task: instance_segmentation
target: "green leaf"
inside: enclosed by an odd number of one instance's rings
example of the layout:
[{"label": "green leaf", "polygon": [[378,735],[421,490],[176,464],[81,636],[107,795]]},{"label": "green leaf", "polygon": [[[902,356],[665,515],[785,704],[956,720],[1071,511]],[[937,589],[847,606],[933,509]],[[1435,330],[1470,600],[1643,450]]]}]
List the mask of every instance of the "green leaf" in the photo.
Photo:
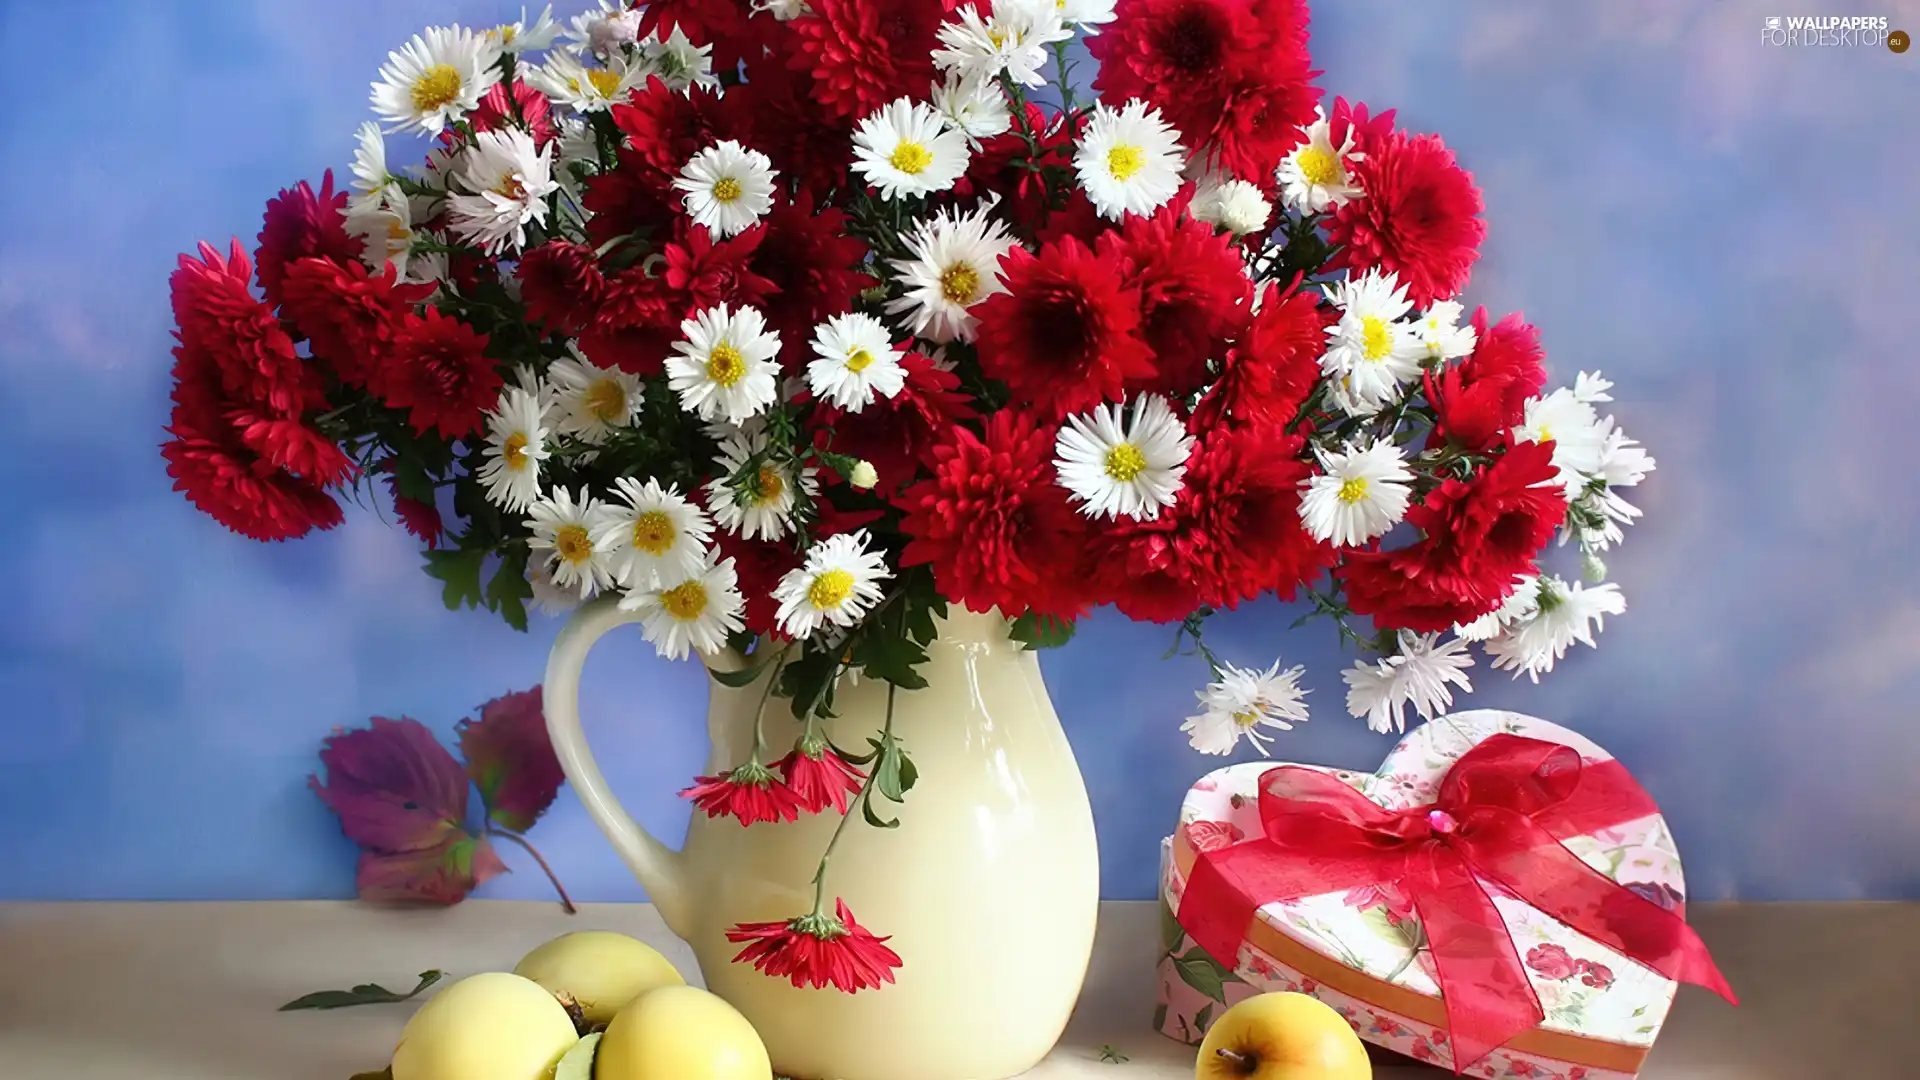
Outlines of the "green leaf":
[{"label": "green leaf", "polygon": [[770,650],[766,657],[756,658],[759,662],[751,662],[745,667],[737,671],[724,672],[709,667],[709,672],[715,681],[732,688],[745,688],[754,683],[772,662],[773,654]]},{"label": "green leaf", "polygon": [[832,703],[832,683],[839,670],[838,658],[830,652],[809,652],[788,663],[782,671],[776,692],[790,700],[792,714],[797,719],[804,720],[816,700],[824,710]]},{"label": "green leaf", "polygon": [[872,798],[871,794],[862,800],[862,811],[865,822],[871,826],[884,829],[891,829],[899,827],[901,821],[897,818],[889,822],[879,818],[872,808]]},{"label": "green leaf", "polygon": [[1152,1026],[1155,1031],[1164,1033],[1168,1007],[1167,1003],[1161,1002],[1156,1005],[1152,1020]]},{"label": "green leaf", "polygon": [[484,550],[460,551],[426,551],[427,573],[444,583],[443,602],[449,610],[480,606],[483,599],[480,575],[485,556]]},{"label": "green leaf", "polygon": [[926,649],[905,635],[892,632],[882,623],[870,623],[853,650],[853,665],[862,669],[866,676],[890,683],[902,690],[923,689],[929,684],[915,669],[927,660]]},{"label": "green leaf", "polygon": [[1178,922],[1172,910],[1163,899],[1159,906],[1160,914],[1160,932],[1162,951],[1171,954],[1178,946],[1184,935],[1184,929]]},{"label": "green leaf", "polygon": [[445,971],[429,970],[420,974],[418,983],[412,990],[401,995],[376,984],[362,984],[345,991],[332,990],[310,993],[285,1004],[277,1011],[326,1010],[363,1005],[396,1003],[410,1000],[445,977]]},{"label": "green leaf", "polygon": [[552,1080],[593,1080],[594,1062],[601,1033],[595,1032],[579,1040],[559,1061],[555,1067]]},{"label": "green leaf", "polygon": [[1029,650],[1060,647],[1071,640],[1076,631],[1076,622],[1049,615],[1039,615],[1030,611],[1013,621],[1010,630],[1010,638],[1021,643]]},{"label": "green leaf", "polygon": [[1194,1029],[1204,1034],[1209,1029],[1213,1016],[1213,1003],[1210,1002],[1202,1007],[1194,1016]]},{"label": "green leaf", "polygon": [[377,1071],[355,1074],[350,1080],[393,1080],[390,1066]]},{"label": "green leaf", "polygon": [[891,801],[903,803],[906,792],[911,789],[917,777],[917,771],[897,741],[888,738],[881,744],[876,744],[879,756],[874,775],[875,790]]},{"label": "green leaf", "polygon": [[1184,982],[1195,990],[1225,1005],[1225,983],[1220,966],[1197,945],[1186,954],[1175,960],[1176,971]]},{"label": "green leaf", "polygon": [[533,597],[532,585],[527,575],[528,552],[524,549],[515,549],[503,557],[486,588],[485,597],[488,606],[502,615],[506,622],[514,629],[523,632],[528,630],[527,604]]},{"label": "green leaf", "polygon": [[436,487],[418,455],[401,453],[393,458],[393,471],[395,492],[399,496],[432,506],[436,500]]}]

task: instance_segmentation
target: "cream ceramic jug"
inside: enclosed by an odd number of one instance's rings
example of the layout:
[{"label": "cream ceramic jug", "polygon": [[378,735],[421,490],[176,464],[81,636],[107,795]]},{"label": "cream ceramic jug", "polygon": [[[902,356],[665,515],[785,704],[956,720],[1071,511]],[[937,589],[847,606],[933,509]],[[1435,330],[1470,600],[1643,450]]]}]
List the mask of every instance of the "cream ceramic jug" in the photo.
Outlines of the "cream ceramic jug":
[{"label": "cream ceramic jug", "polygon": [[[647,891],[668,926],[694,948],[707,986],[739,1008],[767,1042],[776,1074],[798,1080],[1003,1080],[1033,1067],[1055,1045],[1075,1004],[1089,962],[1098,901],[1097,853],[1089,797],[1033,656],[1010,639],[1004,618],[951,609],[922,669],[929,687],[896,695],[893,730],[919,770],[919,780],[898,808],[902,826],[888,831],[853,822],[830,862],[827,889],[903,958],[894,984],[849,995],[834,989],[799,989],[731,960],[740,949],[724,936],[737,923],[785,920],[812,908],[812,876],[839,816],[832,813],[749,827],[695,813],[683,850],[673,851],[645,831],[625,812],[586,747],[578,709],[578,686],[586,653],[608,630],[637,620],[608,598],[576,611],[555,642],[543,686],[549,731],[567,777],[595,821]],[[708,774],[725,772],[746,759],[768,671],[738,690],[710,680]],[[863,751],[884,722],[886,684],[842,679],[825,729],[838,746]],[[766,740],[776,757],[800,734],[786,701],[776,698],[766,710]],[[707,661],[737,671],[745,660],[731,652]],[[676,719],[643,714],[633,719],[655,724]]]}]

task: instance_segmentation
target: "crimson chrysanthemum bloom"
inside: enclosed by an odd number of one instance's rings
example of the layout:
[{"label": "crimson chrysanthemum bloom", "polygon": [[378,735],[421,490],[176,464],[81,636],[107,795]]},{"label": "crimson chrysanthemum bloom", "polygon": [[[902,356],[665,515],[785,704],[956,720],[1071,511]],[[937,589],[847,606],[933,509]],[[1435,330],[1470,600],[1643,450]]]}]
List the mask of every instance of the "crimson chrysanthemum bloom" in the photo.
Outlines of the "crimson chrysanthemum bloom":
[{"label": "crimson chrysanthemum bloom", "polygon": [[616,126],[627,136],[632,153],[621,165],[647,174],[647,179],[671,193],[673,180],[691,157],[717,142],[730,139],[751,145],[751,116],[712,89],[696,85],[683,92],[672,89],[659,77],[649,77],[644,85],[633,90],[625,103],[612,106],[609,113]]},{"label": "crimson chrysanthemum bloom", "polygon": [[906,512],[900,528],[910,539],[901,557],[901,567],[930,564],[941,595],[978,613],[997,608],[1012,618],[1029,610],[1068,618],[1079,614],[1084,605],[1075,565],[1086,526],[1056,479],[1053,462],[1055,431],[1028,415],[1002,411],[987,418],[983,436],[957,425],[931,451],[931,477],[907,489],[895,502]]},{"label": "crimson chrysanthemum bloom", "polygon": [[1128,389],[1186,396],[1207,381],[1209,360],[1245,325],[1253,289],[1242,257],[1224,236],[1202,221],[1182,218],[1183,207],[1173,203],[1148,218],[1130,214],[1118,229],[1100,237],[1096,249],[1103,260],[1115,260],[1123,269],[1124,281],[1139,292],[1142,317],[1140,335],[1150,348],[1157,371]]},{"label": "crimson chrysanthemum bloom", "polygon": [[396,516],[408,533],[425,543],[429,549],[436,549],[444,533],[444,523],[438,508],[432,503],[401,495],[393,460],[389,459],[383,466],[385,481],[392,499]]},{"label": "crimson chrysanthemum bloom", "polygon": [[1349,170],[1365,194],[1338,207],[1328,223],[1329,240],[1340,247],[1327,269],[1347,269],[1356,273],[1376,268],[1396,274],[1411,301],[1422,308],[1457,295],[1466,285],[1485,233],[1482,197],[1472,179],[1437,135],[1399,133],[1367,150],[1363,160],[1353,162]]},{"label": "crimson chrysanthemum bloom", "polygon": [[680,792],[680,796],[689,799],[710,817],[732,816],[744,825],[798,820],[800,802],[788,784],[758,761],[748,761],[725,774],[698,777],[694,785]]},{"label": "crimson chrysanthemum bloom", "polygon": [[288,270],[281,314],[310,340],[312,352],[349,385],[362,385],[388,362],[395,339],[415,306],[425,301],[437,287],[430,283],[401,285],[391,263],[375,274],[358,262],[342,265],[318,257],[296,261]]},{"label": "crimson chrysanthemum bloom", "polygon": [[1338,572],[1348,604],[1355,613],[1370,616],[1377,627],[1437,633],[1495,610],[1512,592],[1518,578],[1535,571],[1537,558],[1565,516],[1567,504],[1552,459],[1552,443],[1515,444],[1470,481],[1448,480],[1407,513],[1407,521],[1421,531],[1423,539],[1401,550],[1350,552]]},{"label": "crimson chrysanthemum bloom", "polygon": [[270,309],[251,293],[252,269],[237,239],[224,259],[210,244],[200,243],[198,259],[182,254],[170,279],[171,302],[183,348],[210,359],[227,394],[241,401],[258,401],[280,414],[295,415],[324,404],[324,390],[317,372],[294,351],[293,343]]},{"label": "crimson chrysanthemum bloom", "polygon": [[850,994],[894,982],[893,971],[903,966],[900,956],[884,944],[889,938],[877,937],[857,923],[844,900],[836,900],[836,915],[812,914],[786,921],[740,924],[727,932],[728,941],[747,944],[734,958],[734,963],[748,962],[768,976],[788,978],[793,986],[818,989],[832,986]]},{"label": "crimson chrysanthemum bloom", "polygon": [[880,481],[876,489],[884,495],[912,483],[939,437],[974,416],[970,398],[961,391],[957,375],[934,367],[932,361],[917,353],[907,353],[899,360],[905,375],[901,390],[891,398],[877,398],[855,416],[833,405],[822,405],[815,417],[816,445],[873,464]]},{"label": "crimson chrysanthemum bloom", "polygon": [[1133,0],[1118,7],[1117,18],[1087,44],[1101,68],[1093,84],[1107,102],[1139,97],[1158,109],[1180,133],[1188,150],[1209,150],[1215,161],[1245,179],[1265,186],[1284,152],[1298,141],[1298,128],[1312,122],[1321,91],[1313,86],[1308,49],[1308,13],[1303,0]]},{"label": "crimson chrysanthemum bloom", "polygon": [[1354,141],[1353,150],[1363,155],[1391,139],[1394,131],[1393,122],[1397,110],[1389,109],[1374,115],[1364,103],[1347,101],[1344,97],[1336,97],[1333,106],[1328,112],[1329,140],[1334,147],[1344,146],[1350,134]]},{"label": "crimson chrysanthemum bloom", "polygon": [[637,32],[642,38],[652,34],[665,41],[677,27],[694,46],[712,46],[713,69],[717,72],[735,69],[741,61],[758,55],[764,39],[763,29],[775,21],[769,18],[750,18],[751,7],[742,0],[648,0],[641,8]]},{"label": "crimson chrysanthemum bloom", "polygon": [[1525,420],[1525,401],[1538,395],[1547,382],[1538,330],[1526,322],[1519,313],[1511,314],[1489,330],[1485,308],[1478,308],[1470,322],[1476,333],[1474,350],[1465,358],[1441,371],[1428,371],[1425,376],[1426,396],[1435,409],[1437,423],[1428,445],[1452,444],[1468,450],[1485,451]]},{"label": "crimson chrysanthemum bloom", "polygon": [[504,381],[493,360],[485,354],[488,338],[454,317],[429,306],[424,317],[408,315],[394,340],[390,360],[369,376],[369,388],[389,406],[409,411],[409,423],[421,435],[435,429],[448,438],[464,438],[480,427],[484,413],[494,407]]},{"label": "crimson chrysanthemum bloom", "polygon": [[848,312],[858,294],[875,283],[873,278],[857,269],[869,255],[866,244],[849,234],[847,215],[835,207],[816,207],[813,195],[804,192],[795,201],[779,200],[758,228],[765,233],[751,259],[752,270],[773,289],[760,304],[770,327],[782,336],[782,362],[791,370],[804,367],[812,359],[811,340],[814,327],[831,317]]},{"label": "crimson chrysanthemum bloom", "polygon": [[976,344],[983,373],[1007,384],[1017,402],[1053,417],[1086,410],[1104,401],[1121,401],[1126,383],[1154,375],[1151,351],[1140,335],[1140,290],[1124,283],[1119,266],[1101,259],[1075,238],[1042,245],[1038,255],[1016,247],[1001,263],[1008,292],[991,297],[977,308],[980,322]]},{"label": "crimson chrysanthemum bloom", "polygon": [[1318,295],[1297,290],[1297,281],[1286,290],[1270,283],[1245,335],[1223,356],[1221,373],[1195,410],[1195,426],[1203,430],[1227,418],[1236,424],[1284,426],[1291,423],[1321,375],[1319,360],[1326,347],[1325,328],[1334,320],[1334,313],[1320,304]]},{"label": "crimson chrysanthemum bloom", "polygon": [[[547,96],[517,79],[510,85],[497,81],[467,117],[476,131],[515,129],[528,133],[538,150],[557,137]],[[456,134],[450,130],[442,133],[442,142],[453,142]]]},{"label": "crimson chrysanthemum bloom", "polygon": [[679,331],[680,322],[689,312],[675,301],[663,278],[638,264],[604,278],[599,307],[579,336],[579,347],[598,364],[614,366],[644,378],[660,375]]},{"label": "crimson chrysanthemum bloom", "polygon": [[839,814],[847,813],[849,798],[860,791],[866,776],[859,768],[846,760],[822,738],[816,735],[806,735],[796,742],[794,750],[774,765],[797,800],[801,811],[810,814],[820,813],[831,807]]},{"label": "crimson chrysanthemum bloom", "polygon": [[762,225],[716,243],[707,227],[682,221],[679,236],[663,248],[664,263],[656,270],[668,291],[671,305],[687,314],[724,304],[761,308],[763,299],[778,288],[774,283],[751,269],[754,255],[768,234]]},{"label": "crimson chrysanthemum bloom", "polygon": [[810,0],[811,12],[787,24],[796,36],[789,62],[796,70],[811,74],[814,83],[813,94],[820,108],[850,121],[865,117],[899,96],[923,95],[936,78],[932,57],[942,16],[941,6],[924,0]]},{"label": "crimson chrysanthemum bloom", "polygon": [[515,270],[529,318],[545,323],[549,329],[576,334],[604,300],[605,280],[592,249],[580,244],[563,240],[552,240],[523,254]]},{"label": "crimson chrysanthemum bloom", "polygon": [[752,64],[747,81],[728,90],[724,100],[738,111],[729,115],[751,118],[753,147],[768,155],[781,179],[797,182],[799,190],[824,203],[829,193],[846,185],[851,160],[848,154],[820,152],[820,147],[850,145],[855,120],[821,109],[813,96],[813,80],[807,72],[791,70],[780,56]]},{"label": "crimson chrysanthemum bloom", "polygon": [[317,194],[305,180],[281,192],[267,204],[255,255],[261,287],[269,302],[276,307],[283,301],[282,286],[288,267],[299,258],[317,257],[345,264],[360,260],[365,242],[346,231],[343,215],[348,197],[344,190],[335,192],[332,171],[324,173],[322,188]]},{"label": "crimson chrysanthemum bloom", "polygon": [[616,151],[616,168],[587,177],[581,203],[591,215],[585,225],[589,240],[595,247],[616,246],[638,235],[655,236],[669,235],[680,218],[682,203],[672,190],[669,179],[664,179],[634,148],[623,146]]}]

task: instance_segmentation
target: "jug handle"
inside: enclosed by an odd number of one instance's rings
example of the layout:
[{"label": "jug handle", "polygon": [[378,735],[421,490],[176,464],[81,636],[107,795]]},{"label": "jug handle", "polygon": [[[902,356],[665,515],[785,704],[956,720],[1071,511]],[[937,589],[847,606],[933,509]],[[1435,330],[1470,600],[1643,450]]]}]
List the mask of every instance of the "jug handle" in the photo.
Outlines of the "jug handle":
[{"label": "jug handle", "polygon": [[544,683],[544,707],[549,735],[564,773],[589,815],[639,881],[670,931],[685,940],[690,936],[692,906],[684,854],[661,843],[633,819],[610,789],[585,740],[578,704],[580,681],[585,660],[593,645],[611,629],[639,621],[639,614],[621,610],[615,597],[607,597],[586,603],[576,610],[558,634],[551,650]]}]

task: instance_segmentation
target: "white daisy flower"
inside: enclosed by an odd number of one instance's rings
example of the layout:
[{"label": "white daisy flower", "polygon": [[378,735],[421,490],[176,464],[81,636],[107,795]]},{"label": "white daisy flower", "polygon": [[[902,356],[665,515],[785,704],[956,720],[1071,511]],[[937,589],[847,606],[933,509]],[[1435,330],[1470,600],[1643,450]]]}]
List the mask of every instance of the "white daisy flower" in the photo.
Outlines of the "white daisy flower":
[{"label": "white daisy flower", "polygon": [[1319,213],[1363,196],[1349,170],[1350,164],[1364,159],[1365,155],[1354,150],[1355,134],[1350,125],[1342,144],[1336,148],[1331,141],[1331,125],[1323,110],[1316,107],[1316,121],[1300,129],[1304,140],[1286,155],[1276,173],[1282,185],[1282,199],[1288,205],[1307,213]]},{"label": "white daisy flower", "polygon": [[584,227],[585,219],[577,208],[584,193],[584,176],[593,176],[600,172],[599,148],[590,125],[578,115],[561,115],[554,120],[557,133],[553,172],[567,198],[559,202],[562,214]]},{"label": "white daisy flower", "polygon": [[1596,479],[1604,482],[1608,491],[1637,486],[1646,476],[1657,468],[1657,462],[1638,442],[1616,426],[1613,417],[1607,417],[1603,422],[1604,438],[1598,462],[1593,474]]},{"label": "white daisy flower", "polygon": [[1559,472],[1559,479],[1570,499],[1577,498],[1589,478],[1600,470],[1611,424],[1603,422],[1590,402],[1582,400],[1570,389],[1563,387],[1525,402],[1522,424],[1511,433],[1517,442],[1552,443],[1552,459]]},{"label": "white daisy flower", "polygon": [[854,169],[888,200],[948,190],[965,171],[970,157],[966,134],[950,126],[934,106],[901,97],[859,121],[854,136]]},{"label": "white daisy flower", "polygon": [[882,552],[868,550],[868,535],[865,529],[849,534],[844,533],[827,538],[810,549],[802,566],[784,575],[772,597],[779,605],[776,616],[780,629],[794,639],[805,639],[827,625],[839,628],[851,628],[885,596],[880,584],[892,578]]},{"label": "white daisy flower", "polygon": [[362,260],[369,269],[378,271],[389,264],[393,264],[397,279],[407,280],[412,246],[416,237],[411,218],[411,205],[407,196],[397,188],[390,188],[369,202],[351,201],[342,220],[346,231],[363,242]]},{"label": "white daisy flower", "polygon": [[622,47],[636,44],[639,39],[638,29],[643,13],[638,10],[630,10],[624,0],[597,0],[597,9],[588,11],[574,17],[566,34],[569,50],[606,57],[618,52]]},{"label": "white daisy flower", "polygon": [[379,72],[380,80],[372,84],[371,99],[376,114],[394,130],[421,131],[436,135],[472,110],[500,77],[495,65],[501,48],[483,34],[457,26],[431,28],[391,53]]},{"label": "white daisy flower", "polygon": [[1188,213],[1196,219],[1224,229],[1236,236],[1256,232],[1264,228],[1270,219],[1272,207],[1258,187],[1243,180],[1211,174],[1197,185]]},{"label": "white daisy flower", "polygon": [[1353,415],[1371,415],[1399,396],[1401,384],[1419,377],[1426,350],[1413,326],[1403,321],[1412,306],[1395,274],[1369,270],[1357,277],[1325,287],[1326,296],[1342,312],[1339,322],[1327,328],[1328,350],[1321,358],[1322,373],[1334,380],[1339,402]]},{"label": "white daisy flower", "polygon": [[811,13],[811,9],[806,0],[751,0],[752,9],[755,14],[768,14],[778,21],[787,22]]},{"label": "white daisy flower", "polygon": [[1535,609],[1538,592],[1538,576],[1526,575],[1517,579],[1513,590],[1498,608],[1473,620],[1453,627],[1453,633],[1462,640],[1473,642],[1487,641],[1500,633],[1507,625],[1531,617]]},{"label": "white daisy flower", "polygon": [[964,216],[944,208],[905,237],[912,259],[892,261],[891,265],[904,294],[888,303],[886,310],[889,315],[908,315],[907,324],[916,337],[942,344],[954,341],[972,342],[979,321],[969,310],[989,297],[1006,292],[1000,261],[1018,244],[1004,223],[992,218],[993,203],[985,203]]},{"label": "white daisy flower", "polygon": [[495,409],[486,416],[487,440],[483,464],[478,475],[489,500],[507,511],[518,512],[525,510],[540,495],[540,464],[550,457],[547,439],[551,433],[545,422],[547,408],[537,395],[519,387],[509,387],[503,393]]},{"label": "white daisy flower", "polygon": [[1577,373],[1572,393],[1577,400],[1589,403],[1612,402],[1610,391],[1614,384],[1596,372],[1592,373],[1582,371]]},{"label": "white daisy flower", "polygon": [[583,488],[577,502],[565,486],[554,489],[547,498],[535,501],[528,509],[529,518],[524,524],[533,533],[527,543],[534,553],[547,552],[543,559],[556,588],[576,590],[583,601],[615,583],[607,548],[593,539],[604,525],[604,507]]},{"label": "white daisy flower", "polygon": [[[719,526],[745,539],[779,540],[792,530],[792,516],[797,501],[796,490],[810,500],[818,494],[817,469],[808,467],[796,477],[792,463],[766,460],[759,438],[744,433],[721,442],[713,478],[707,485],[708,505]],[[732,481],[756,456],[760,462],[744,491],[737,491]]]},{"label": "white daisy flower", "polygon": [[1078,27],[1089,36],[1098,36],[1098,26],[1113,21],[1116,16],[1116,0],[1052,0],[1062,19],[1067,25]]},{"label": "white daisy flower", "polygon": [[383,134],[377,122],[365,121],[356,129],[356,145],[352,167],[354,196],[349,200],[348,213],[372,207],[383,201],[387,189],[393,178],[387,167]]},{"label": "white daisy flower", "polygon": [[547,198],[559,188],[551,173],[551,146],[536,150],[533,138],[525,132],[510,128],[475,133],[471,144],[460,159],[459,179],[469,193],[453,194],[448,201],[448,221],[453,231],[494,255],[524,246],[528,223],[545,223],[548,211]]},{"label": "white daisy flower", "polygon": [[598,112],[624,100],[634,88],[643,84],[650,72],[645,63],[632,63],[618,54],[611,56],[605,66],[588,66],[574,53],[562,51],[550,54],[543,65],[526,69],[524,79],[553,101],[582,113]]},{"label": "white daisy flower", "polygon": [[712,45],[695,46],[677,23],[664,41],[652,34],[638,43],[640,51],[653,75],[657,76],[671,89],[683,92],[694,86],[716,88],[720,85],[712,70]]},{"label": "white daisy flower", "polygon": [[1304,668],[1297,666],[1282,672],[1278,660],[1266,670],[1244,669],[1228,664],[1219,669],[1217,679],[1195,694],[1204,710],[1184,721],[1180,730],[1188,734],[1191,746],[1200,753],[1223,756],[1232,753],[1243,736],[1264,758],[1273,736],[1260,730],[1264,726],[1284,731],[1309,718],[1304,696],[1308,691],[1298,685]]},{"label": "white daisy flower", "polygon": [[1342,674],[1348,686],[1347,704],[1350,715],[1366,718],[1370,730],[1381,733],[1405,731],[1405,707],[1411,704],[1422,720],[1430,720],[1450,707],[1453,700],[1452,685],[1470,694],[1472,687],[1465,670],[1474,663],[1466,642],[1456,638],[1439,643],[1437,634],[1417,634],[1402,630],[1398,636],[1398,652],[1373,664],[1360,662]]},{"label": "white daisy flower", "polygon": [[1496,670],[1513,669],[1515,678],[1524,673],[1537,684],[1541,673],[1550,672],[1575,641],[1593,648],[1596,644],[1594,633],[1604,628],[1604,616],[1624,613],[1626,600],[1615,584],[1603,584],[1589,589],[1580,583],[1569,584],[1558,577],[1546,576],[1539,579],[1533,613],[1507,627],[1485,645]]},{"label": "white daisy flower", "polygon": [[887,328],[874,317],[859,312],[831,317],[817,327],[812,346],[817,357],[808,364],[808,386],[814,396],[849,412],[858,413],[877,397],[892,398],[900,392],[906,379],[900,351],[893,346]]},{"label": "white daisy flower", "polygon": [[1041,72],[1049,57],[1048,46],[1072,37],[1054,0],[996,0],[993,15],[983,17],[972,3],[960,8],[952,20],[939,27],[938,38],[943,47],[934,51],[933,62],[939,70],[955,72],[968,79],[992,80],[1004,72],[1016,83],[1029,87],[1040,87],[1047,81]]},{"label": "white daisy flower", "polygon": [[610,569],[621,584],[630,589],[647,589],[684,580],[700,571],[712,533],[712,523],[705,512],[679,493],[676,485],[662,486],[654,478],[642,482],[623,476],[614,482],[619,501],[608,505],[594,538],[595,545],[606,551]]},{"label": "white daisy flower", "polygon": [[1426,350],[1428,361],[1446,362],[1469,355],[1476,345],[1477,337],[1472,325],[1460,326],[1459,321],[1463,312],[1462,305],[1449,299],[1436,302],[1416,320],[1414,328]]},{"label": "white daisy flower", "polygon": [[980,141],[1005,133],[1012,128],[1012,119],[1004,93],[998,83],[987,80],[972,80],[950,72],[944,82],[932,85],[931,104],[947,123],[964,134],[976,147]]},{"label": "white daisy flower", "polygon": [[1410,499],[1410,485],[1414,477],[1398,447],[1389,439],[1378,439],[1363,449],[1350,445],[1343,451],[1318,453],[1322,472],[1303,481],[1298,513],[1308,532],[1316,539],[1341,547],[1361,545],[1388,532],[1404,518]]},{"label": "white daisy flower", "polygon": [[1074,165],[1080,184],[1101,216],[1118,221],[1127,213],[1146,216],[1172,199],[1179,189],[1185,157],[1174,130],[1164,122],[1158,110],[1137,99],[1129,99],[1119,112],[1104,104],[1097,105],[1077,146]]},{"label": "white daisy flower", "polygon": [[576,592],[559,588],[554,583],[545,560],[528,560],[527,579],[532,592],[532,602],[535,609],[549,616],[565,615],[578,608],[582,601]]},{"label": "white daisy flower", "polygon": [[1177,499],[1194,441],[1163,395],[1149,394],[1135,400],[1130,422],[1123,427],[1123,405],[1098,405],[1089,416],[1069,416],[1057,435],[1055,463],[1060,484],[1069,490],[1085,516],[1153,520]]},{"label": "white daisy flower", "polygon": [[644,399],[644,385],[639,376],[617,369],[600,367],[589,360],[574,345],[569,345],[570,355],[555,361],[546,372],[551,398],[555,405],[557,433],[575,438],[590,445],[600,445],[617,430],[631,426],[638,418],[638,410]]},{"label": "white daisy flower", "polygon": [[781,345],[777,333],[767,328],[763,314],[749,306],[732,309],[725,302],[681,323],[684,340],[674,343],[675,354],[665,362],[670,387],[679,397],[684,409],[707,421],[723,420],[740,425],[776,401],[776,358]]},{"label": "white daisy flower", "polygon": [[523,6],[521,17],[518,21],[500,25],[486,32],[489,40],[496,43],[507,53],[517,55],[544,50],[552,46],[561,31],[552,16],[552,7],[548,5],[536,20],[529,22],[526,13],[527,9]]},{"label": "white daisy flower", "polygon": [[771,209],[776,172],[766,154],[744,148],[732,140],[725,140],[694,155],[673,183],[682,192],[685,209],[696,224],[704,225],[721,238],[733,236],[750,228]]},{"label": "white daisy flower", "polygon": [[716,561],[714,553],[709,551],[698,570],[670,586],[630,591],[619,601],[620,609],[640,613],[644,639],[655,645],[658,654],[669,659],[684,659],[692,649],[709,655],[725,647],[728,635],[743,629],[742,614],[744,606],[733,558]]}]

